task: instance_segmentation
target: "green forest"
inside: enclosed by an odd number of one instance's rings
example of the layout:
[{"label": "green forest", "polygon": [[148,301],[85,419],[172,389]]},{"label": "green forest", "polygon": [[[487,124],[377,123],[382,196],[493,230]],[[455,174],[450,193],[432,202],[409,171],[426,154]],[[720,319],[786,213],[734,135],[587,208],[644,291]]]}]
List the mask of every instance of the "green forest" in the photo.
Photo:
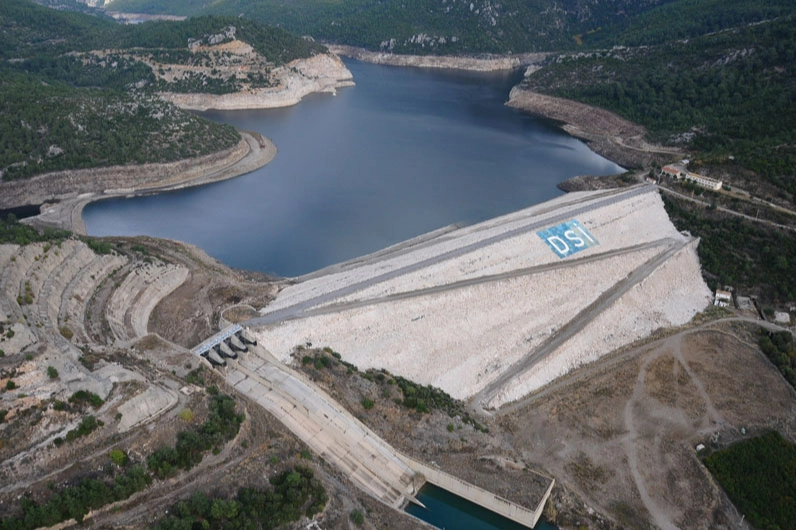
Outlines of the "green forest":
[{"label": "green forest", "polygon": [[309,467],[297,466],[293,469],[285,471],[270,480],[273,489],[265,490],[250,488],[240,488],[235,498],[210,497],[202,492],[196,492],[187,500],[180,501],[169,509],[169,515],[158,522],[157,528],[162,529],[278,529],[288,523],[298,520],[304,515],[310,518],[324,509],[328,497],[322,484]]},{"label": "green forest", "polygon": [[677,143],[678,137],[702,158],[722,160],[732,155],[738,163],[752,170],[791,196],[796,195],[796,178],[792,169],[796,166],[796,82],[792,68],[796,55],[796,24],[793,17],[784,17],[774,21],[688,40],[641,48],[621,48],[579,55],[564,55],[554,58],[549,65],[524,80],[528,89],[576,100],[609,109],[647,128],[653,140],[665,143]]},{"label": "green forest", "polygon": [[796,491],[796,445],[786,440],[778,432],[770,432],[760,436],[737,443],[725,449],[717,451],[704,459],[704,464],[716,478],[731,500],[754,528],[761,529],[796,529],[796,500],[793,495]]},{"label": "green forest", "polygon": [[792,273],[796,260],[796,239],[790,231],[780,230],[734,216],[728,217],[710,209],[695,209],[687,202],[663,195],[667,212],[677,228],[688,231],[701,239],[697,249],[705,278],[712,289],[729,285],[743,294],[756,295],[765,303],[781,303],[796,299],[796,276]]},{"label": "green forest", "polygon": [[[175,0],[168,2],[153,0],[114,0],[113,9],[138,13],[166,13],[182,15],[213,14],[240,15],[279,26],[301,35],[311,35],[317,39],[379,50],[385,42],[395,39],[393,50],[397,53],[433,54],[519,53],[533,51],[558,51],[582,47],[621,44],[653,44],[676,38],[686,38],[772,18],[793,10],[792,2],[785,0],[764,0],[753,2],[742,0],[618,0],[610,2],[591,0],[505,0],[499,3],[488,0],[381,0],[295,0],[291,2],[276,0]],[[411,38],[424,34],[428,39]]]},{"label": "green forest", "polygon": [[785,331],[773,333],[761,328],[758,343],[761,350],[778,369],[786,380],[796,389],[796,343],[792,335]]}]

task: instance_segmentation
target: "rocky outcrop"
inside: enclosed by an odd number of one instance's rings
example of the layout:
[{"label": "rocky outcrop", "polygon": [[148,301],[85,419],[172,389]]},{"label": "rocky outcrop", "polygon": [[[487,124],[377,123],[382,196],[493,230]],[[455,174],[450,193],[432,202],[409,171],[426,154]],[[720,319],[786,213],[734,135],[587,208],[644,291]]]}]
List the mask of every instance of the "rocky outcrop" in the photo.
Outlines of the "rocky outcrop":
[{"label": "rocky outcrop", "polygon": [[510,55],[482,55],[477,57],[459,56],[407,55],[382,52],[373,52],[360,48],[342,45],[329,45],[328,48],[334,53],[369,63],[397,66],[407,66],[427,68],[437,68],[458,69],[476,71],[491,71],[508,70],[541,62],[549,54],[543,53],[533,53]]},{"label": "rocky outcrop", "polygon": [[542,94],[528,90],[521,85],[513,87],[506,105],[542,117],[564,123],[562,128],[570,134],[587,142],[592,150],[625,167],[647,166],[654,161],[665,162],[683,155],[678,150],[650,144],[644,140],[646,129],[606,110],[574,101]]},{"label": "rocky outcrop", "polygon": [[235,93],[218,95],[196,93],[192,94],[160,93],[161,97],[184,109],[197,110],[219,109],[225,110],[271,108],[295,105],[308,94],[319,92],[336,93],[337,88],[353,85],[353,77],[338,56],[331,54],[319,54],[313,57],[295,60],[275,70],[272,74],[278,81],[277,86],[265,88],[251,89]]}]

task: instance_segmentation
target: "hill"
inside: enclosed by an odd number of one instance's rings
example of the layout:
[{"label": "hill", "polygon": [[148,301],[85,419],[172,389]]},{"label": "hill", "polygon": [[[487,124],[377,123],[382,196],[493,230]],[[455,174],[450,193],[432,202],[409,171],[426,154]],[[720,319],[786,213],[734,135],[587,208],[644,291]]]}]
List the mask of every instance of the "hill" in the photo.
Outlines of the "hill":
[{"label": "hill", "polygon": [[776,16],[789,7],[785,0],[767,0],[751,4],[735,0],[727,2],[696,0],[557,0],[505,0],[501,2],[490,0],[353,0],[339,1],[295,0],[287,3],[276,0],[176,0],[167,3],[156,0],[115,0],[107,5],[108,9],[145,13],[165,13],[192,16],[203,14],[239,15],[280,26],[290,31],[334,43],[408,54],[452,54],[513,53],[574,49],[586,44],[600,45],[619,38],[641,44],[658,37],[669,38],[669,27],[676,26],[675,35],[681,37],[701,34],[706,27],[714,31],[742,23],[755,22]]},{"label": "hill", "polygon": [[[277,85],[281,82],[273,70],[291,61],[325,52],[324,47],[259,23],[222,17],[204,17],[178,22],[155,22],[136,25],[120,25],[110,19],[46,8],[25,0],[7,0],[0,16],[0,85],[2,116],[0,120],[0,175],[4,181],[52,171],[156,162],[170,162],[230,148],[242,140],[234,129],[185,112],[158,97],[162,93],[224,94]],[[236,43],[250,51],[244,56],[223,47]]]}]

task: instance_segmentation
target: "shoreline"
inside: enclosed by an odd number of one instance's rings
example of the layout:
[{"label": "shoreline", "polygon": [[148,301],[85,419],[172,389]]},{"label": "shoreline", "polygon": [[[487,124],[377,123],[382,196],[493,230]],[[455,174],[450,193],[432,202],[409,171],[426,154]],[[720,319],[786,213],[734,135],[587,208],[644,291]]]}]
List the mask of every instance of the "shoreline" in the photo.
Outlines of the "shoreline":
[{"label": "shoreline", "polygon": [[[45,226],[65,229],[81,235],[87,235],[82,213],[85,206],[92,202],[115,198],[150,195],[227,180],[246,174],[265,166],[273,160],[278,150],[271,140],[257,133],[239,131],[242,138],[238,145],[220,155],[216,153],[195,159],[186,159],[172,163],[152,164],[59,172],[55,172],[34,177],[40,183],[32,183],[28,180],[19,184],[32,188],[37,184],[62,178],[70,182],[91,180],[94,190],[79,192],[71,191],[50,194],[46,199],[41,200],[41,214],[21,220],[35,227]],[[174,170],[178,172],[164,179],[139,185],[103,189],[104,181],[113,181],[115,184],[126,179],[139,177],[143,174],[156,177]],[[33,199],[26,204],[35,204],[40,201]]]},{"label": "shoreline", "polygon": [[608,110],[567,99],[550,96],[525,89],[520,85],[516,85],[511,91],[506,105],[526,113],[554,121],[567,133],[585,142],[591,150],[609,160],[629,170],[648,166],[655,162],[663,164],[677,158],[682,158],[686,155],[683,150],[650,144],[645,140],[646,130],[643,126],[631,122]]},{"label": "shoreline", "polygon": [[332,53],[365,62],[382,65],[427,68],[455,69],[484,72],[510,70],[537,64],[543,61],[550,53],[546,52],[505,55],[461,56],[417,55],[396,54],[385,52],[374,52],[361,48],[346,45],[324,44]]}]

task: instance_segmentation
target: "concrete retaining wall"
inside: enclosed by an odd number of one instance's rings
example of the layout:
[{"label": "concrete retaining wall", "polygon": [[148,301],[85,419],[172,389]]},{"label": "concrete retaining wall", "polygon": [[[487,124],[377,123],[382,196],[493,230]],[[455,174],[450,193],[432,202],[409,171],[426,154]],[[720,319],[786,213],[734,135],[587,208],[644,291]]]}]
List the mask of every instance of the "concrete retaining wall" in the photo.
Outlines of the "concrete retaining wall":
[{"label": "concrete retaining wall", "polygon": [[546,502],[556,482],[552,479],[544,495],[534,510],[528,509],[444,472],[402,454],[403,460],[416,472],[423,475],[427,482],[431,483],[476,504],[532,529],[540,518]]}]

